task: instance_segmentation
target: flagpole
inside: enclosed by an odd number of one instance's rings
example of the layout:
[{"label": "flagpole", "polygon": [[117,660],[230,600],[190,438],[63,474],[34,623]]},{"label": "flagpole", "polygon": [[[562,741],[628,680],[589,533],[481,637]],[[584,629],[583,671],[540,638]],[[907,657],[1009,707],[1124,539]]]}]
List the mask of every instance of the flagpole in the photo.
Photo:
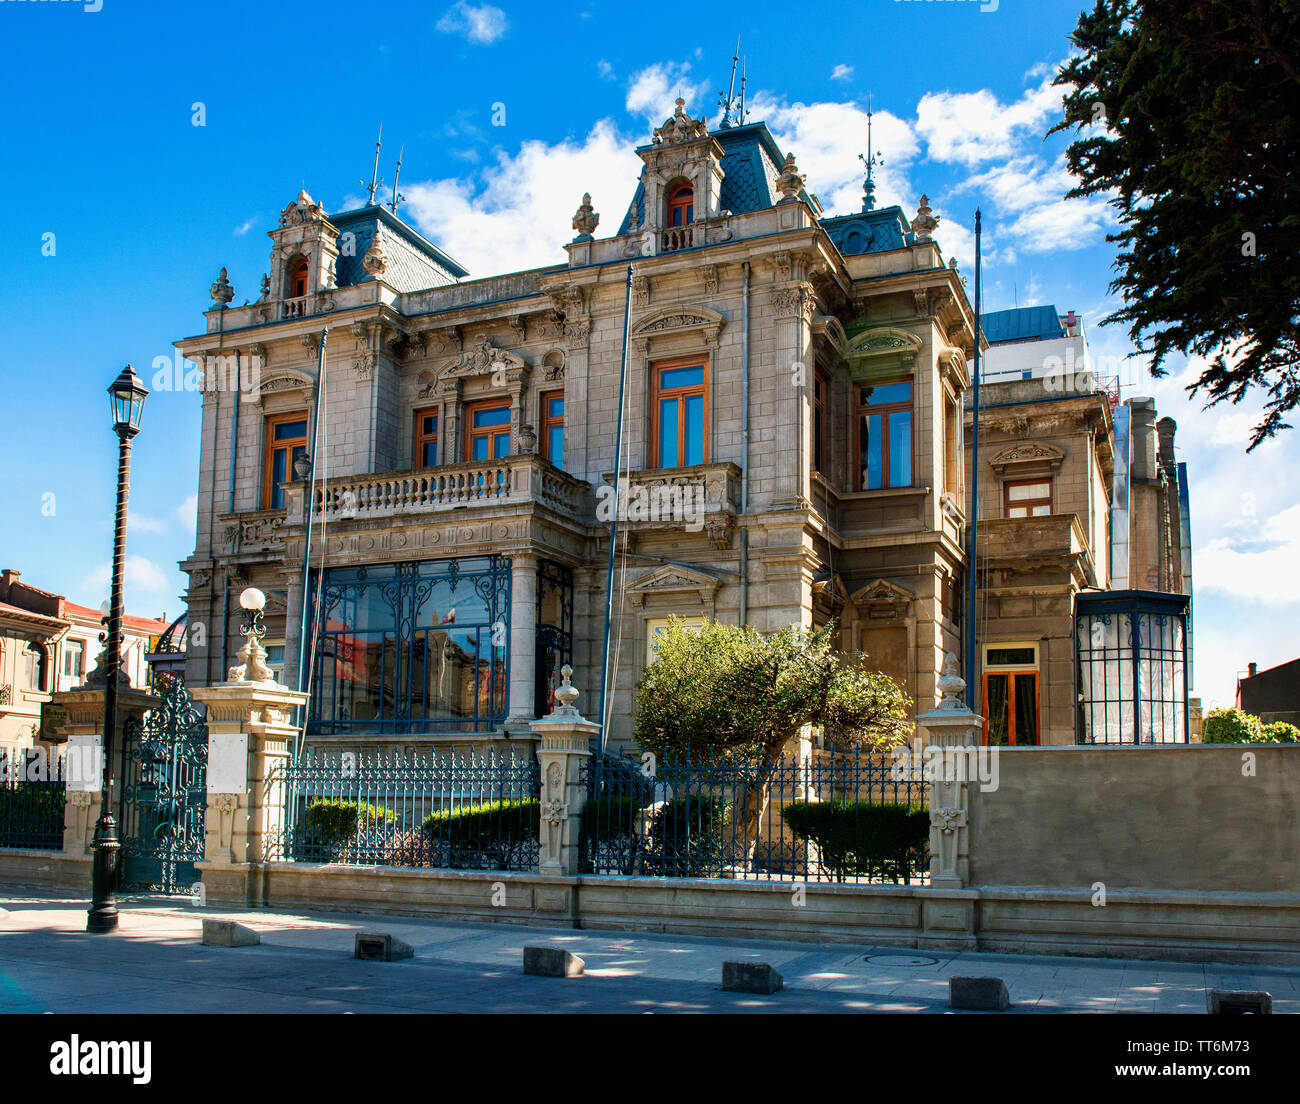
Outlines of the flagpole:
[{"label": "flagpole", "polygon": [[980,340],[981,274],[981,211],[977,208],[975,215],[975,252],[973,394],[971,485],[971,509],[969,523],[967,644],[966,667],[967,706],[975,711],[979,698],[976,687],[977,660],[976,645],[977,577],[977,534],[979,499]]},{"label": "flagpole", "polygon": [[633,277],[633,267],[630,263],[627,268],[625,294],[625,313],[620,376],[612,504],[610,521],[606,603],[604,619],[602,677],[600,700],[600,751],[603,756],[607,744],[608,722],[608,709],[611,687],[610,642],[613,601],[613,585],[618,516],[626,383],[628,371],[628,350],[630,326],[630,299]]}]

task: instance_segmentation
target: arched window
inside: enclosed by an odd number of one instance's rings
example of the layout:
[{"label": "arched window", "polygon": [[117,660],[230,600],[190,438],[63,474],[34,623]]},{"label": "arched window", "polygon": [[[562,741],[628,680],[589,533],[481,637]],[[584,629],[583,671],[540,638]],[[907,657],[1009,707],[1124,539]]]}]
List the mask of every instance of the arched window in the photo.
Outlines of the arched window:
[{"label": "arched window", "polygon": [[36,641],[32,641],[28,645],[25,653],[26,679],[29,688],[36,691],[43,692],[47,689],[48,667],[48,653],[45,647]]},{"label": "arched window", "polygon": [[671,228],[684,227],[693,221],[693,189],[689,182],[683,182],[672,188],[669,193],[667,226]]},{"label": "arched window", "polygon": [[304,258],[299,261],[292,270],[290,284],[290,298],[299,298],[307,295],[308,275],[308,261]]}]

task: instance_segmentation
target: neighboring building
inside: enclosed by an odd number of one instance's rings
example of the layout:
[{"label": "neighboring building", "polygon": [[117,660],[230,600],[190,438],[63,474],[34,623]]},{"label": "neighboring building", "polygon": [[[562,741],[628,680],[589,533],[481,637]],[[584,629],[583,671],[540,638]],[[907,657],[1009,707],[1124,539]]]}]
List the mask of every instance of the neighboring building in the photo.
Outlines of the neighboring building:
[{"label": "neighboring building", "polygon": [[[102,649],[99,638],[102,614],[20,581],[21,572],[6,568],[0,578],[0,750],[32,748],[42,741],[42,710],[51,700],[52,693],[82,685],[95,667]],[[151,679],[146,657],[152,642],[168,626],[165,621],[123,615],[123,669],[133,687],[146,689]]]},{"label": "neighboring building", "polygon": [[1258,671],[1256,662],[1249,663],[1247,676],[1237,679],[1236,707],[1267,722],[1283,721],[1300,727],[1300,657],[1263,671]]},{"label": "neighboring building", "polygon": [[[960,413],[975,325],[962,281],[930,236],[937,224],[924,197],[914,220],[865,198],[862,212],[827,218],[763,123],[707,125],[678,109],[637,152],[645,167],[633,197],[600,197],[627,209],[611,238],[594,237],[598,217],[585,197],[565,259],[540,269],[468,280],[464,269],[390,210],[374,205],[330,215],[304,191],[283,210],[259,300],[238,308],[223,270],[202,333],[177,344],[204,372],[198,527],[187,598],[190,622],[209,629],[186,653],[190,683],[220,682],[239,648],[239,591],[252,584],[267,592],[267,647],[288,684],[296,684],[303,610],[307,609],[308,740],[338,746],[472,744],[531,735],[527,721],[548,711],[560,664],[573,662],[585,714],[599,717],[606,568],[628,265],[633,266],[623,464],[631,469],[617,550],[611,745],[629,741],[633,687],[669,614],[746,622],[761,631],[838,619],[843,647],[862,649],[929,709],[945,651],[959,649],[965,516]],[[320,437],[309,593],[302,592],[308,459],[319,398]],[[327,376],[318,388],[318,346],[327,326]]]},{"label": "neighboring building", "polygon": [[[1183,741],[1189,738],[1191,560],[1185,468],[1174,461],[1174,421],[1158,421],[1152,399],[1120,401],[1117,381],[1096,378],[1082,321],[1073,311],[1061,316],[1053,305],[994,312],[981,320],[989,346],[981,365],[978,571],[979,709],[987,719],[986,737],[994,744]],[[966,433],[972,425],[972,394],[966,396]]]}]

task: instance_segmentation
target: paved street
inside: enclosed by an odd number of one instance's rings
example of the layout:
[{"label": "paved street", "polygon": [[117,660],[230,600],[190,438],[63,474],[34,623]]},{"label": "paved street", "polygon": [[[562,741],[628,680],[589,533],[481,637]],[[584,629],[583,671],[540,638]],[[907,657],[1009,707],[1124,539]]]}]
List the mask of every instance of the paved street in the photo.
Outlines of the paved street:
[{"label": "paved street", "polygon": [[[0,1012],[270,1012],[357,1013],[406,1012],[947,1012],[948,978],[954,975],[1000,976],[1006,981],[1015,1012],[1148,1012],[1204,1014],[1206,988],[1261,989],[1272,992],[1275,1014],[1300,1012],[1300,969],[984,954],[924,954],[898,949],[633,934],[323,913],[209,909],[160,901],[127,902],[116,937],[85,936],[85,901],[0,888]],[[768,961],[784,975],[786,989],[768,998],[722,992],[718,984],[723,960]],[[568,948],[586,961],[586,977],[563,980],[524,976],[520,968],[525,943]],[[387,931],[415,948],[415,958],[389,965],[351,959],[355,931]],[[239,949],[206,948],[200,944],[201,919],[236,919],[260,933],[262,946]]]}]

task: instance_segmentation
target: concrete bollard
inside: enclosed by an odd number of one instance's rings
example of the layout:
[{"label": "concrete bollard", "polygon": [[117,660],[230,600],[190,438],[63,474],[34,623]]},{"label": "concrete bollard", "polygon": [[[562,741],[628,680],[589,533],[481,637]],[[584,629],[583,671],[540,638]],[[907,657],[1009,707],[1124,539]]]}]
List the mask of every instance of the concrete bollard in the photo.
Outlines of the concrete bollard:
[{"label": "concrete bollard", "polygon": [[1271,993],[1256,991],[1238,991],[1212,990],[1208,992],[1207,1007],[1208,1014],[1213,1015],[1240,1014],[1271,1014]]},{"label": "concrete bollard", "polygon": [[742,962],[723,962],[722,967],[722,990],[729,991],[770,995],[783,988],[783,979],[779,972],[768,963]]},{"label": "concrete bollard", "polygon": [[234,921],[222,920],[204,919],[202,923],[202,945],[233,948],[260,945],[260,935],[251,929]]},{"label": "concrete bollard", "polygon": [[573,977],[582,976],[585,970],[585,963],[583,959],[563,949],[537,946],[525,946],[523,953],[523,973],[530,975],[549,977]]},{"label": "concrete bollard", "polygon": [[414,953],[412,947],[387,933],[366,933],[358,932],[355,937],[354,948],[354,958],[360,960],[389,962],[412,958]]},{"label": "concrete bollard", "polygon": [[986,977],[951,977],[950,982],[950,993],[949,1004],[951,1008],[956,1009],[983,1011],[1002,1011],[1009,1007],[1009,995],[1004,981],[1000,978]]}]

